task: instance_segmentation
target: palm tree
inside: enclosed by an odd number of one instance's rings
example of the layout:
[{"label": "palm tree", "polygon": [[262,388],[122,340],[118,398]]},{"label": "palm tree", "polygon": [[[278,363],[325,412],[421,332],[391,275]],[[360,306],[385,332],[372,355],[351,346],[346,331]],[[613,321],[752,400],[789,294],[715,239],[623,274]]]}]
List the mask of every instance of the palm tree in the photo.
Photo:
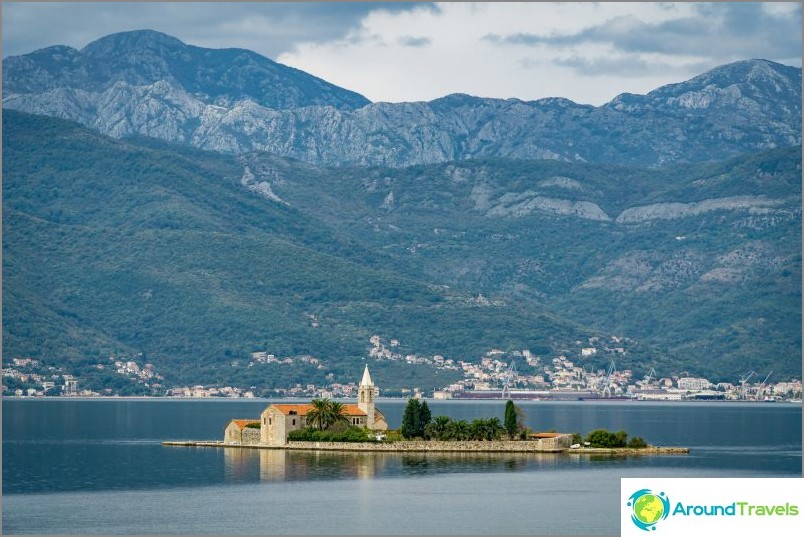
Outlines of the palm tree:
[{"label": "palm tree", "polygon": [[343,403],[332,401],[326,397],[322,399],[314,399],[311,401],[312,409],[308,410],[306,417],[308,426],[315,427],[321,430],[327,429],[337,423],[348,423],[347,410]]},{"label": "palm tree", "polygon": [[501,438],[505,430],[499,418],[484,419],[475,419],[469,426],[469,432],[472,440],[495,440]]},{"label": "palm tree", "polygon": [[505,428],[498,417],[486,419],[486,440],[497,440],[501,438],[505,432]]},{"label": "palm tree", "polygon": [[332,402],[326,398],[321,399],[314,399],[311,401],[312,409],[308,410],[306,415],[307,425],[311,427],[316,427],[320,430],[323,430],[329,426],[331,407]]},{"label": "palm tree", "polygon": [[344,423],[348,424],[348,418],[346,414],[347,412],[345,405],[342,403],[334,401],[329,401],[329,408],[327,428],[338,423]]},{"label": "palm tree", "polygon": [[448,433],[448,436],[456,440],[467,440],[471,438],[470,426],[469,423],[464,420],[459,420],[457,421],[453,421],[450,425]]},{"label": "palm tree", "polygon": [[485,420],[481,419],[474,419],[468,426],[469,436],[471,440],[483,440],[485,436]]},{"label": "palm tree", "polygon": [[427,438],[439,440],[445,440],[449,439],[450,427],[452,421],[450,417],[442,415],[434,417],[434,420],[425,427],[425,435]]}]

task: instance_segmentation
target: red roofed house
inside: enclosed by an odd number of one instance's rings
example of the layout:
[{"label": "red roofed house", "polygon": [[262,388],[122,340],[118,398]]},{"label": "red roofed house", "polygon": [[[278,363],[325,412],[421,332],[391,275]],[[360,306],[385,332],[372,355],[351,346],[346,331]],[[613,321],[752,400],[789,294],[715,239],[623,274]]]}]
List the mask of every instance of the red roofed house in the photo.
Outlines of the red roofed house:
[{"label": "red roofed house", "polygon": [[[260,444],[281,445],[286,444],[289,432],[306,427],[306,413],[314,407],[310,403],[305,404],[270,404],[261,414]],[[367,428],[373,430],[387,430],[388,426],[383,414],[375,408],[376,391],[366,365],[362,379],[358,389],[358,405],[348,404],[344,405],[347,417],[350,425]]]}]

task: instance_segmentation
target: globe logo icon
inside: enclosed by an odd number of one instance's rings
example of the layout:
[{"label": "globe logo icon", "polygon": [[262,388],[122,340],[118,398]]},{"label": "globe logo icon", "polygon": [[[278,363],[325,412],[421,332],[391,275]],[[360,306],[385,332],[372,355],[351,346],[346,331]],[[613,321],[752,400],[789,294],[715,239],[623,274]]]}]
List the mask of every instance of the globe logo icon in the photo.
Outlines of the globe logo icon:
[{"label": "globe logo icon", "polygon": [[631,508],[631,518],[633,523],[639,528],[646,531],[656,530],[656,523],[664,519],[668,516],[670,508],[669,500],[663,491],[657,494],[648,489],[641,489],[630,496],[627,506]]}]

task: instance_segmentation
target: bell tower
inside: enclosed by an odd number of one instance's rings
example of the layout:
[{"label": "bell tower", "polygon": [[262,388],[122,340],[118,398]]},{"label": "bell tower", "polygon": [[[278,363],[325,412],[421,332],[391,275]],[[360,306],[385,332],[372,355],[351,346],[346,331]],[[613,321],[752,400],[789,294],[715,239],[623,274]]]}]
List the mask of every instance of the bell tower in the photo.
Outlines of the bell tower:
[{"label": "bell tower", "polygon": [[367,427],[372,430],[375,420],[375,388],[371,379],[368,368],[366,364],[362,379],[358,388],[358,408],[367,414]]}]

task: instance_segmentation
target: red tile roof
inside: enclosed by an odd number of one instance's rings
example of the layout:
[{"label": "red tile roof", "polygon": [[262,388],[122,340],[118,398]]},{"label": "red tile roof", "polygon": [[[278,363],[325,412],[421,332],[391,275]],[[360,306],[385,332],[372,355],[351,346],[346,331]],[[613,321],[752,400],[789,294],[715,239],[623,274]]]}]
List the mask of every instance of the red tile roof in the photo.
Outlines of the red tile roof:
[{"label": "red tile roof", "polygon": [[259,423],[260,419],[234,419],[229,423],[234,423],[240,431],[244,428],[249,424],[254,423]]},{"label": "red tile roof", "polygon": [[528,437],[538,439],[543,438],[554,438],[563,435],[567,433],[564,433],[541,432],[537,433],[531,433]]},{"label": "red tile roof", "polygon": [[[303,416],[307,414],[307,412],[313,408],[312,404],[272,404],[271,406],[275,408],[285,415],[289,415],[291,411],[295,411],[299,415]],[[344,407],[346,416],[366,416],[367,414],[356,405],[352,404],[345,404]]]}]

